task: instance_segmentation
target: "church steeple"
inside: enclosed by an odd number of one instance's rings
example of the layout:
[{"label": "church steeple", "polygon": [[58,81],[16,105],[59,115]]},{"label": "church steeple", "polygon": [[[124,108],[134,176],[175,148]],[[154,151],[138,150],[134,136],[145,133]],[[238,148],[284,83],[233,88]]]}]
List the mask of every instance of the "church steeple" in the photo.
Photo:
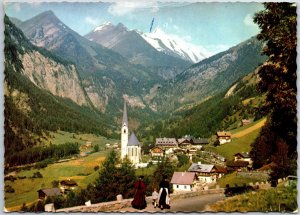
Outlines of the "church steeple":
[{"label": "church steeple", "polygon": [[124,125],[128,127],[128,120],[127,113],[126,102],[124,102],[124,105],[123,118],[122,126],[124,126]]},{"label": "church steeple", "polygon": [[128,137],[129,134],[128,129],[128,120],[127,115],[126,102],[124,102],[124,107],[123,118],[121,130],[121,159],[125,159],[124,158],[127,154]]}]

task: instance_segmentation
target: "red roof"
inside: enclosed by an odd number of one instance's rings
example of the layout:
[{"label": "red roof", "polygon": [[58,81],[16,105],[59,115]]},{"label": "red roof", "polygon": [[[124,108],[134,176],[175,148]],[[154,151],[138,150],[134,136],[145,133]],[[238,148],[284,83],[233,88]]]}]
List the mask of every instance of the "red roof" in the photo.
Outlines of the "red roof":
[{"label": "red roof", "polygon": [[195,172],[174,172],[173,177],[172,175],[171,183],[174,184],[190,185],[194,183],[193,182],[195,177]]}]

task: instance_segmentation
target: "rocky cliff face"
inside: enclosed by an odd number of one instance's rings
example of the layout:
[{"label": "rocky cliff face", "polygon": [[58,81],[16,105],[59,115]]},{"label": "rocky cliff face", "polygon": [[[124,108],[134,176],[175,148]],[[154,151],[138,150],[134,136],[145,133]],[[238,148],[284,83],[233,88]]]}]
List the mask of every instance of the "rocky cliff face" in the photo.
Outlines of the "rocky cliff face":
[{"label": "rocky cliff face", "polygon": [[65,66],[51,59],[46,57],[37,51],[31,51],[33,52],[28,52],[21,56],[22,63],[24,68],[23,73],[37,86],[50,92],[54,95],[70,99],[76,103],[80,105],[88,105],[85,95],[80,83],[77,72],[74,65]]}]

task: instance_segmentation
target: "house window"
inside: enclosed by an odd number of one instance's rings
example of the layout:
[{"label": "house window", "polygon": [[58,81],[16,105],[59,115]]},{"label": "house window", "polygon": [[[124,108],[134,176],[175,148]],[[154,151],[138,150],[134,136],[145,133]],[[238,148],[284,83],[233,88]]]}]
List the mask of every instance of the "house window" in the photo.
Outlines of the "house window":
[{"label": "house window", "polygon": [[176,185],[176,188],[179,188],[179,185]]},{"label": "house window", "polygon": [[186,187],[188,186],[184,185],[184,189],[188,188]]},{"label": "house window", "polygon": [[126,129],[124,129],[124,133],[126,133]]}]

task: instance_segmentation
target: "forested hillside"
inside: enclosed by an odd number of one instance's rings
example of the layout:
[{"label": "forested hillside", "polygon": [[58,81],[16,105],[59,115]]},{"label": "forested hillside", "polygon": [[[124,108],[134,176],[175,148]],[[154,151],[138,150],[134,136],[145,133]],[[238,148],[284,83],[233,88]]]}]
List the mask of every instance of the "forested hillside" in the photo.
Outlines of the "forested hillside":
[{"label": "forested hillside", "polygon": [[218,94],[199,104],[191,107],[187,106],[181,108],[173,114],[171,118],[167,120],[157,122],[151,130],[146,136],[149,135],[156,137],[174,137],[178,138],[188,134],[197,137],[209,137],[218,130],[232,129],[241,126],[241,119],[247,119],[256,120],[261,118],[265,114],[261,108],[265,102],[264,96],[256,90],[258,81],[257,71],[249,74],[239,81],[234,84],[230,88],[223,92]]},{"label": "forested hillside", "polygon": [[4,137],[5,151],[5,157],[6,159],[13,154],[13,152],[25,150],[26,148],[35,146],[42,143],[42,138],[49,131],[63,130],[73,132],[79,132],[96,133],[104,135],[108,135],[113,129],[109,125],[104,123],[106,116],[90,108],[80,106],[68,99],[57,97],[46,91],[35,86],[23,73],[23,66],[20,57],[26,53],[37,51],[48,58],[51,58],[61,64],[68,65],[68,62],[61,60],[47,51],[32,45],[26,38],[20,30],[15,27],[10,21],[6,15],[5,17],[5,79],[5,133]]}]

